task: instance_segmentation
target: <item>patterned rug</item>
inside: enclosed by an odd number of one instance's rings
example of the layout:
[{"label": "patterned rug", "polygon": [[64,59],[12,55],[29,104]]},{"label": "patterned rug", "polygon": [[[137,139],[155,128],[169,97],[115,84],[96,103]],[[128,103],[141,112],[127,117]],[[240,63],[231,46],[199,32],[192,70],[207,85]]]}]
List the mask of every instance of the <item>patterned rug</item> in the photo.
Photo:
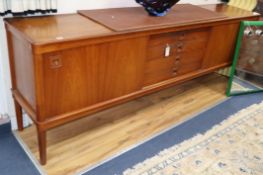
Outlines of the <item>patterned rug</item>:
[{"label": "patterned rug", "polygon": [[260,104],[256,104],[242,110],[237,113],[205,133],[205,134],[195,136],[191,139],[162,151],[157,155],[136,165],[132,168],[125,171],[123,175],[262,175],[263,173],[263,102]]}]

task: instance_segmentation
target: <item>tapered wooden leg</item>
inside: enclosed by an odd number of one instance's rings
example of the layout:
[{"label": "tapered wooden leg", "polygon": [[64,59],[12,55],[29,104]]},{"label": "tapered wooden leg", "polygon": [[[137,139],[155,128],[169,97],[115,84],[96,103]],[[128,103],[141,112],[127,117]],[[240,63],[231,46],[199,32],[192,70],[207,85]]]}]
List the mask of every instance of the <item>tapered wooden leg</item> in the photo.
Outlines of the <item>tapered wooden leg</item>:
[{"label": "tapered wooden leg", "polygon": [[39,149],[40,161],[41,165],[45,165],[46,163],[46,156],[47,158],[46,153],[47,155],[46,150],[46,131],[41,129],[42,128],[37,127],[38,133],[38,139]]},{"label": "tapered wooden leg", "polygon": [[19,103],[15,100],[14,101],[15,105],[16,115],[17,120],[18,130],[21,131],[23,130],[23,119],[22,108]]}]

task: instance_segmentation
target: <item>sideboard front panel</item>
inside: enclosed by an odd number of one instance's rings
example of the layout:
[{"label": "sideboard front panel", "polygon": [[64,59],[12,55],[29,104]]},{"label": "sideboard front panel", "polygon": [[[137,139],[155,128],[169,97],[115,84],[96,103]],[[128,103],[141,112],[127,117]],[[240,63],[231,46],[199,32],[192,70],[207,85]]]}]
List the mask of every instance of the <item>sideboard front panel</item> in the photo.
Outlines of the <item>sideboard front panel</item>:
[{"label": "sideboard front panel", "polygon": [[45,115],[47,118],[53,116],[80,109],[116,98],[132,93],[141,89],[142,87],[142,77],[145,58],[145,52],[147,39],[143,37],[133,39],[118,41],[95,45],[93,45],[56,52],[44,55],[44,68],[45,100]]},{"label": "sideboard front panel", "polygon": [[203,64],[203,68],[205,69],[207,68],[211,68],[216,66],[225,64],[229,64],[232,62],[237,36],[239,29],[240,23],[238,22],[234,22],[236,23],[231,24],[215,26],[213,27],[210,35],[208,44]]}]

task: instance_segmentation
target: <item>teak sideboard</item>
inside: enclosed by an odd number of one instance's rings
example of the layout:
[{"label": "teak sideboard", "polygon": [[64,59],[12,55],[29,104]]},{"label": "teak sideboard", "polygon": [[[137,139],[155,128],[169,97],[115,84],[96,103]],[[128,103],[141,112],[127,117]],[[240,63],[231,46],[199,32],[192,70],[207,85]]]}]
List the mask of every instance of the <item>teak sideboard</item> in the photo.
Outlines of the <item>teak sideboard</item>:
[{"label": "teak sideboard", "polygon": [[19,131],[23,130],[22,109],[26,111],[36,125],[37,129],[41,165],[46,163],[46,132],[50,129],[99,111],[113,106],[188,80],[207,74],[231,64],[237,36],[241,20],[259,20],[259,14],[220,4],[222,5],[209,5],[199,6],[216,13],[225,15],[225,18],[158,27],[147,29],[138,29],[116,32],[80,14],[70,14],[21,18],[5,18],[10,61],[12,81],[12,91],[14,99]]}]

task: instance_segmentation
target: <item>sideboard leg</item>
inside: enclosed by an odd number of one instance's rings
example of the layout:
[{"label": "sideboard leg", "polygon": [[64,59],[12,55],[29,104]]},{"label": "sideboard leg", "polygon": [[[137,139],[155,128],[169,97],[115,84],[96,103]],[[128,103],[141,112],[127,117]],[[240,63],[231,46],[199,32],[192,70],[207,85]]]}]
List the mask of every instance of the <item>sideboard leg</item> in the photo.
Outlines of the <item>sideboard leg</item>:
[{"label": "sideboard leg", "polygon": [[22,108],[19,103],[15,100],[14,101],[15,105],[16,115],[17,120],[18,130],[21,131],[23,130],[23,119]]},{"label": "sideboard leg", "polygon": [[46,163],[46,153],[47,155],[46,150],[46,131],[41,129],[38,127],[37,126],[38,134],[38,139],[39,149],[40,161],[41,165],[45,165]]}]

